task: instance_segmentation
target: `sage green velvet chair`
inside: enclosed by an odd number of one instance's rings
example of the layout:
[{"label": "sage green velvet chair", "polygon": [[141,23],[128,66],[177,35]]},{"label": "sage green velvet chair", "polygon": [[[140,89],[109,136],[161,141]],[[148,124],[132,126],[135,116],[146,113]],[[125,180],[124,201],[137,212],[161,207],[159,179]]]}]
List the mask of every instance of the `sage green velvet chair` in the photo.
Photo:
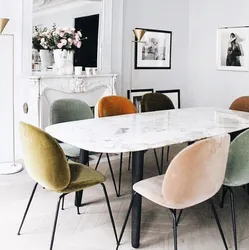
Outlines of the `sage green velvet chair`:
[{"label": "sage green velvet chair", "polygon": [[[76,99],[70,99],[72,98],[68,99],[60,99],[53,102],[50,109],[50,120],[51,124],[61,123],[66,122],[80,120],[89,119],[93,118],[93,113],[90,107],[84,102],[80,100]],[[80,149],[74,146],[70,145],[66,143],[59,143],[62,148],[65,154],[70,158],[78,158],[80,154]]]},{"label": "sage green velvet chair", "polygon": [[[48,134],[40,129],[31,125],[21,122],[19,126],[22,148],[23,150],[25,167],[30,177],[36,182],[33,189],[20,226],[18,232],[19,236],[28,211],[38,184],[48,190],[58,193],[59,198],[57,203],[53,229],[50,245],[50,250],[52,250],[61,200],[67,195],[73,192],[81,191],[99,184],[102,186],[108,207],[108,209],[116,239],[117,241],[117,235],[115,226],[109,201],[107,192],[104,183],[106,178],[101,173],[85,165],[73,162],[68,162],[64,153],[57,141]],[[78,206],[76,210],[80,210]]]},{"label": "sage green velvet chair", "polygon": [[[164,94],[160,93],[148,93],[144,95],[143,96],[141,100],[141,112],[148,112],[164,110],[168,110],[175,109],[174,105],[170,98]],[[159,174],[162,174],[163,172],[164,151],[164,148],[163,146],[161,153],[161,163],[159,167],[159,162],[158,157],[156,151],[156,149],[154,149],[154,153]],[[168,160],[170,147],[168,145],[167,150],[167,162]]]},{"label": "sage green velvet chair", "polygon": [[230,146],[229,156],[228,157],[228,161],[223,187],[221,207],[223,207],[225,196],[228,190],[230,194],[231,209],[234,240],[234,245],[236,250],[238,249],[237,244],[237,239],[236,220],[235,209],[234,194],[233,189],[237,187],[241,187],[249,183],[249,130],[246,130],[237,136],[232,142]]}]

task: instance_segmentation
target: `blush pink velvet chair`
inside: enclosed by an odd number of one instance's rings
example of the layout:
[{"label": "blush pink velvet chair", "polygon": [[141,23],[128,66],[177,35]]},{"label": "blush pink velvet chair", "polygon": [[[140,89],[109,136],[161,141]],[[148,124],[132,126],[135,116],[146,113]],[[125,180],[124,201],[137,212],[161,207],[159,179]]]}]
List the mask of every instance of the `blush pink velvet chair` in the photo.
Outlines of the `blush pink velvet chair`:
[{"label": "blush pink velvet chair", "polygon": [[[147,179],[134,184],[133,188],[134,192],[121,232],[117,248],[119,247],[132,206],[136,195],[141,195],[146,198],[159,205],[168,208],[172,215],[173,219],[174,245],[174,250],[177,250],[177,226],[183,209],[196,205],[205,201],[209,201],[224,244],[226,249],[228,249],[226,241],[216,212],[212,199],[213,196],[218,192],[222,185],[224,179],[227,163],[230,140],[230,135],[227,134],[202,140],[195,143],[182,150],[171,162],[165,174]],[[179,210],[179,214],[177,217],[177,210]]]}]

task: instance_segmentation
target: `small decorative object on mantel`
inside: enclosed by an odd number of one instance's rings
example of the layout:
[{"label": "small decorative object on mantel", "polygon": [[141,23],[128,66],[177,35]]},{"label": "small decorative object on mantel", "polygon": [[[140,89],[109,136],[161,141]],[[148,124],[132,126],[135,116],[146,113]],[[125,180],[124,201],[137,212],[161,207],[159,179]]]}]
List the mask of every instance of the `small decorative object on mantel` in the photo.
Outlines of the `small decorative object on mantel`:
[{"label": "small decorative object on mantel", "polygon": [[244,71],[248,71],[249,67],[249,26],[243,26],[239,27],[227,27],[219,28],[217,32],[217,68],[220,70]]},{"label": "small decorative object on mantel", "polygon": [[131,90],[127,90],[127,95],[128,99],[130,99],[135,106],[137,110],[137,112],[141,112],[141,102],[142,96],[148,93],[152,93],[155,91],[152,89],[133,89]]},{"label": "small decorative object on mantel", "polygon": [[97,75],[98,71],[98,69],[93,67],[85,67],[85,71],[87,76],[90,76]]},{"label": "small decorative object on mantel", "polygon": [[143,43],[136,43],[135,48],[135,69],[171,69],[171,59],[172,37],[172,33],[173,32],[169,31],[146,29],[136,28],[138,29],[146,31],[143,37]]}]

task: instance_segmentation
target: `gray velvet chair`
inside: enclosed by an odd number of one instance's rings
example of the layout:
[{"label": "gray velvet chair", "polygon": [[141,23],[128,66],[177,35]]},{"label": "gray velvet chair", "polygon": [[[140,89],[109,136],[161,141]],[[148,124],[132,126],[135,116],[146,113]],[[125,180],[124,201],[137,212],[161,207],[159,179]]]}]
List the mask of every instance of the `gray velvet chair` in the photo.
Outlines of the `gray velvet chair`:
[{"label": "gray velvet chair", "polygon": [[[61,123],[66,122],[80,120],[89,119],[93,118],[93,113],[90,107],[84,102],[80,100],[76,99],[59,99],[52,103],[50,110],[50,120],[51,124]],[[74,146],[64,143],[61,142],[59,143],[64,152],[67,157],[72,158],[78,158],[80,154],[80,149]]]}]

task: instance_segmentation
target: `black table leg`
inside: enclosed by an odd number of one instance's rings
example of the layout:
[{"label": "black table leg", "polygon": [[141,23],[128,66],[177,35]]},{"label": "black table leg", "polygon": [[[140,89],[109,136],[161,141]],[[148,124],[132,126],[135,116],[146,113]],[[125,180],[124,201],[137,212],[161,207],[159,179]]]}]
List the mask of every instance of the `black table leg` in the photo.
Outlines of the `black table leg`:
[{"label": "black table leg", "polygon": [[[80,163],[87,165],[89,165],[89,151],[88,151],[81,149],[80,151],[80,155],[79,159]],[[79,191],[76,192],[75,201],[75,206],[77,207],[81,206],[82,198],[83,194],[83,190]]]},{"label": "black table leg", "polygon": [[[139,195],[137,195],[134,201],[133,207],[132,210],[132,247],[137,248],[139,247],[140,243],[140,233],[141,217],[142,197]],[[143,179],[144,156],[144,151],[139,151],[137,152],[132,152],[132,185],[139,181]]]}]

